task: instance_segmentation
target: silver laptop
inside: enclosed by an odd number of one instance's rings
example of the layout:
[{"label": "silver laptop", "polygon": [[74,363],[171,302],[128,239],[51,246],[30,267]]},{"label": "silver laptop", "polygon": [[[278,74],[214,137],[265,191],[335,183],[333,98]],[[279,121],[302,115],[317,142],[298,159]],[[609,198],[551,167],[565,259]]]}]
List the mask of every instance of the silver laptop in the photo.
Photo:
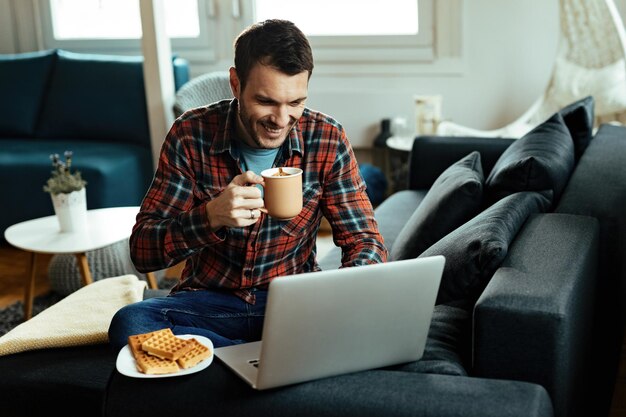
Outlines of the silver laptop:
[{"label": "silver laptop", "polygon": [[270,283],[262,337],[262,341],[217,348],[213,354],[256,389],[264,389],[418,360],[422,357],[445,261],[443,255],[295,275],[275,279]]}]

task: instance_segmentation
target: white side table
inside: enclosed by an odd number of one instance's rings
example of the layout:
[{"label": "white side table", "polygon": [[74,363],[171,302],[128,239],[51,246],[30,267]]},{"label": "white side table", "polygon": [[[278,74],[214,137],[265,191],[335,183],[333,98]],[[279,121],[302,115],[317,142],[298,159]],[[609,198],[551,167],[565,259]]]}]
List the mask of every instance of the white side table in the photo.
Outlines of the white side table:
[{"label": "white side table", "polygon": [[[26,320],[31,318],[38,254],[73,254],[77,257],[78,265],[84,286],[93,282],[92,276],[87,259],[86,252],[96,250],[113,244],[129,237],[131,233],[139,207],[117,207],[88,210],[87,215],[87,230],[74,233],[60,233],[59,223],[55,215],[22,222],[11,226],[4,233],[5,239],[12,245],[20,249],[31,252],[31,262],[25,283],[24,302],[24,316]],[[158,288],[154,273],[146,273],[151,288]]]},{"label": "white side table", "polygon": [[415,136],[390,136],[386,141],[387,146],[392,149],[404,152],[411,152]]}]

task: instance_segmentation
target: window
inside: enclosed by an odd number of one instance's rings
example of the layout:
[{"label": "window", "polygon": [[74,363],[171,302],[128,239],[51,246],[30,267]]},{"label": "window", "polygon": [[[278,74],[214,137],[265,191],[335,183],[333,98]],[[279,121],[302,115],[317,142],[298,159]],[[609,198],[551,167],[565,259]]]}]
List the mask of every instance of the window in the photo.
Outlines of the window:
[{"label": "window", "polygon": [[[141,50],[140,41],[142,32],[139,0],[39,0],[39,9],[41,14],[43,43],[45,48],[61,48],[73,50],[86,50],[96,52],[137,53]],[[213,58],[213,49],[210,39],[215,35],[205,18],[200,20],[200,16],[206,16],[206,5],[204,0],[164,0],[166,31],[171,40],[173,49],[184,50],[202,49],[209,58]]]},{"label": "window", "polygon": [[[56,40],[81,39],[140,39],[142,35],[139,1],[117,0],[50,0],[50,6],[53,35]],[[166,21],[166,30],[170,38],[197,38],[200,32],[197,0],[164,1]]]},{"label": "window", "polygon": [[255,20],[260,21],[272,18],[281,18],[291,20],[308,36],[379,36],[402,35],[418,35],[418,2],[414,0],[386,0],[383,8],[379,0],[317,0],[313,3],[308,0],[254,0]]},{"label": "window", "polygon": [[310,39],[315,55],[316,62],[337,64],[419,62],[432,61],[434,57],[433,40],[433,0],[387,0],[383,3],[379,0],[317,0],[313,3],[305,0],[252,0],[254,13],[253,21],[261,21],[271,17],[288,19],[297,24]]},{"label": "window", "polygon": [[[250,23],[270,18],[285,18],[293,21],[309,36],[315,57],[317,74],[392,74],[412,72],[458,72],[461,59],[461,15],[463,0],[327,0],[189,0],[164,0],[166,29],[172,41],[171,45],[174,53],[191,61],[193,72],[200,73],[226,67],[232,63],[232,41]],[[38,16],[34,26],[42,48],[57,48],[98,53],[112,53],[133,54],[141,53],[141,25],[139,0],[35,0]],[[24,2],[15,7],[26,7]]]}]

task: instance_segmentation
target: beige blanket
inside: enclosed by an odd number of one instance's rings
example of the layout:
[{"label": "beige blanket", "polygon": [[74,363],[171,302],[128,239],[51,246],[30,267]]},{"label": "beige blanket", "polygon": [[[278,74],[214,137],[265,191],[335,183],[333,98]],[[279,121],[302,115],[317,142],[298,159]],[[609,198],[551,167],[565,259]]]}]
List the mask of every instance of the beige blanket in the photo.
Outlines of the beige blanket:
[{"label": "beige blanket", "polygon": [[30,350],[58,347],[84,345],[108,342],[108,327],[115,312],[125,305],[139,301],[143,298],[143,291],[146,286],[145,281],[140,280],[134,275],[126,275],[97,281],[76,291],[12,330],[0,338],[0,356]]}]

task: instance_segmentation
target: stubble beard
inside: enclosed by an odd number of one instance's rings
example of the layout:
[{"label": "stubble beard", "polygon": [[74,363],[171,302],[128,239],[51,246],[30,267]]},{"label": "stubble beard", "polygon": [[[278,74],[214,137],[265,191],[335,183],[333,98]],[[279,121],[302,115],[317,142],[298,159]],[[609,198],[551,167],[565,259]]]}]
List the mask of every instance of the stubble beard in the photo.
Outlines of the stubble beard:
[{"label": "stubble beard", "polygon": [[[240,99],[238,115],[240,124],[243,129],[249,138],[253,141],[257,148],[262,149],[272,149],[279,148],[285,141],[288,137],[289,133],[296,123],[297,119],[292,119],[289,127],[284,134],[283,139],[271,140],[271,145],[264,144],[254,128],[255,123],[247,113],[243,104]],[[256,123],[260,123],[258,120]]]}]

